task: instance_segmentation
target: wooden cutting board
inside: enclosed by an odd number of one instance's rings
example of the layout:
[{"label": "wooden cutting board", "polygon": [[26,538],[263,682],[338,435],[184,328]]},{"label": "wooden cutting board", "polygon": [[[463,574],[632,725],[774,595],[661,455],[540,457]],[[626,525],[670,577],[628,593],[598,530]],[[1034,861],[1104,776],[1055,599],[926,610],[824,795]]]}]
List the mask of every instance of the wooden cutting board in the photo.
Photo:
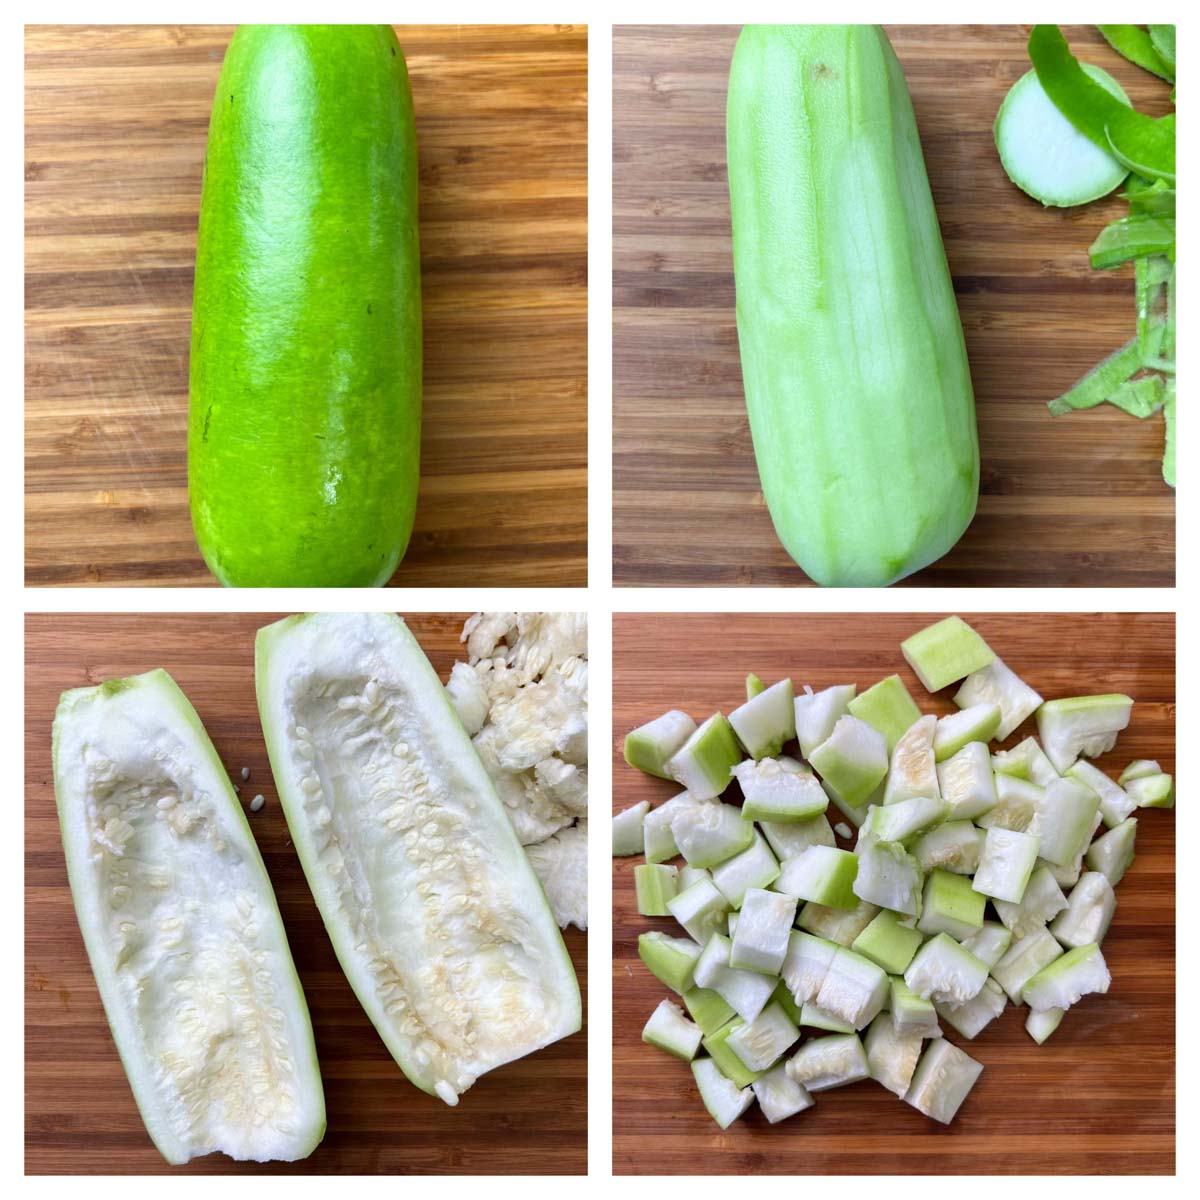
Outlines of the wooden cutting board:
[{"label": "wooden cutting board", "polygon": [[[193,262],[207,124],[221,61],[234,29],[226,26],[33,26],[26,29],[26,582],[31,585],[120,584],[214,584],[193,539],[186,494],[186,421]],[[396,27],[410,70],[417,121],[425,351],[421,488],[412,543],[392,582],[397,585],[584,585],[586,580],[587,27],[439,26]]]},{"label": "wooden cutting board", "polygon": [[[817,1095],[815,1107],[771,1128],[756,1107],[723,1133],[706,1113],[686,1065],[641,1042],[641,1030],[653,1009],[668,993],[637,957],[637,936],[650,928],[680,934],[674,921],[637,915],[632,870],[642,858],[613,859],[613,1071],[614,1171],[619,1174],[1164,1174],[1174,1172],[1175,984],[1175,879],[1174,812],[1139,810],[1136,860],[1117,889],[1117,913],[1102,947],[1114,980],[1108,994],[1088,996],[1069,1012],[1057,1032],[1040,1048],[1024,1033],[1024,1011],[1010,1007],[972,1042],[949,1030],[947,1036],[984,1065],[983,1074],[950,1127],[934,1123],[871,1080]],[[928,696],[900,654],[900,641],[945,614],[874,614],[867,615],[617,614],[614,626],[614,812],[645,799],[656,805],[679,790],[623,764],[624,733],[673,707],[700,719],[719,709],[727,713],[744,699],[744,675],[753,670],[768,684],[784,676],[816,689],[855,681],[860,689],[898,672],[924,712],[948,713],[954,689]],[[1012,669],[1047,698],[1091,692],[1125,692],[1135,698],[1131,724],[1097,765],[1115,776],[1134,758],[1154,758],[1173,773],[1175,743],[1174,616],[1153,614],[965,615]],[[1036,728],[1029,721],[1003,744],[1013,745]]]},{"label": "wooden cutting board", "polygon": [[[25,1170],[32,1174],[288,1173],[293,1174],[580,1174],[586,1171],[586,1030],[482,1077],[452,1109],[408,1083],[362,1010],[337,962],[291,843],[272,778],[256,707],[253,665],[254,632],[282,614],[30,615],[26,623],[25,842]],[[60,841],[52,781],[50,730],[60,691],[155,668],[168,669],[193,703],[245,802],[261,792],[267,805],[248,818],[270,875],[311,1014],[325,1089],[328,1123],[324,1140],[309,1158],[297,1163],[241,1164],[216,1154],[170,1169],[146,1135],[113,1042],[76,922]],[[457,637],[467,614],[419,615],[405,618],[443,680],[462,651]],[[586,997],[586,936],[571,926],[564,935]],[[242,766],[250,767],[249,781],[239,779]]]},{"label": "wooden cutting board", "polygon": [[[888,26],[909,85],[965,332],[976,396],[982,463],[980,503],[973,523],[952,553],[906,582],[926,586],[1173,586],[1174,579],[1174,494],[1161,479],[1163,419],[1136,420],[1109,407],[1052,419],[1044,405],[1135,334],[1133,270],[1091,271],[1086,250],[1101,226],[1128,210],[1116,199],[1068,210],[1045,210],[1008,181],[994,149],[992,123],[1009,86],[1029,68],[1025,46],[1030,26]],[[761,493],[745,409],[736,332],[725,150],[725,86],[738,26],[616,27],[613,41],[614,579],[621,586],[772,585],[808,583],[777,540]],[[1090,25],[1065,30],[1076,53],[1114,74],[1139,109],[1157,115],[1169,111],[1169,86],[1115,54]]]}]

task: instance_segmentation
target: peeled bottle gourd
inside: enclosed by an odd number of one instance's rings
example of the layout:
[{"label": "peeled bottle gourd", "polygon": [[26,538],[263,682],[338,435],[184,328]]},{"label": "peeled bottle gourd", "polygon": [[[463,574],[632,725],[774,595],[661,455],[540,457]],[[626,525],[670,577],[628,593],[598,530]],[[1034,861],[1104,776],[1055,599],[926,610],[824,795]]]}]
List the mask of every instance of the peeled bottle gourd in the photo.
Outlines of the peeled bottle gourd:
[{"label": "peeled bottle gourd", "polygon": [[417,499],[422,361],[421,303],[417,225],[417,155],[411,94],[404,56],[387,25],[241,26],[226,53],[214,100],[204,171],[197,249],[191,347],[188,464],[191,516],[200,551],[215,576],[228,586],[379,586],[389,579],[408,545]]},{"label": "peeled bottle gourd", "polygon": [[788,552],[815,582],[831,586],[885,586],[920,569],[948,552],[972,520],[977,499],[979,464],[973,395],[962,332],[904,75],[884,32],[874,25],[747,26],[739,36],[728,88],[727,143],[739,339],[747,409],[763,491],[777,534]]},{"label": "peeled bottle gourd", "polygon": [[170,676],[162,670],[63,693],[55,719],[53,738],[55,792],[72,897],[105,1012],[147,1131],[167,1161],[177,1165],[218,1150],[239,1160],[301,1159],[311,1153],[325,1131],[324,1101],[309,1015],[264,864],[223,765],[192,706]]}]

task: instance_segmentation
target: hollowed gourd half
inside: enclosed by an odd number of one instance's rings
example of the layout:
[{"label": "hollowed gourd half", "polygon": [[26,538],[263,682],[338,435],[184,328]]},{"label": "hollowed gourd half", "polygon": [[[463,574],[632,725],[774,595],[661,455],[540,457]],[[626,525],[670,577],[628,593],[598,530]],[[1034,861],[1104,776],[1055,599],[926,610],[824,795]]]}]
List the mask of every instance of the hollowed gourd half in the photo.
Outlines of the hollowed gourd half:
[{"label": "hollowed gourd half", "polygon": [[309,1015],[262,859],[217,753],[187,698],[165,671],[158,671],[63,693],[54,722],[53,751],[56,798],[69,877],[79,923],[112,1032],[148,1133],[167,1161],[176,1165],[218,1150],[238,1160],[302,1159],[312,1152],[325,1131],[325,1107]]},{"label": "hollowed gourd half", "polygon": [[500,801],[436,674],[404,622],[393,614],[322,614],[291,617],[260,630],[256,642],[256,681],[259,709],[276,783],[297,852],[341,965],[364,1008],[400,1067],[415,1085],[452,1105],[478,1076],[579,1030],[582,1006],[575,974],[545,896],[513,831]]}]

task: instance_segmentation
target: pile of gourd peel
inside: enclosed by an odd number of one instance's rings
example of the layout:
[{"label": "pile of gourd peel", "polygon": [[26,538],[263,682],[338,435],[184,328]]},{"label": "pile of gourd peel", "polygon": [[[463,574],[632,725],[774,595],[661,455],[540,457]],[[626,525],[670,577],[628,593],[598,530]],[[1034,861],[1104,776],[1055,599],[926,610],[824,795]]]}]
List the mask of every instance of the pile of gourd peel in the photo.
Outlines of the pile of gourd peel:
[{"label": "pile of gourd peel", "polygon": [[[1132,263],[1135,271],[1136,336],[1048,405],[1053,416],[1109,403],[1142,420],[1162,411],[1165,427],[1162,473],[1166,483],[1175,486],[1175,397],[1176,393],[1175,240],[1176,194],[1175,113],[1155,119],[1134,110],[1091,77],[1071,53],[1061,32],[1056,25],[1037,25],[1030,34],[1028,50],[1038,80],[1049,99],[1075,129],[1113,159],[1129,171],[1121,197],[1128,202],[1129,214],[1105,226],[1088,250],[1092,268],[1106,270]],[[1102,25],[1098,27],[1115,50],[1142,68],[1173,84],[1175,79],[1175,26]],[[1001,123],[997,122],[997,143],[1000,148]]]}]

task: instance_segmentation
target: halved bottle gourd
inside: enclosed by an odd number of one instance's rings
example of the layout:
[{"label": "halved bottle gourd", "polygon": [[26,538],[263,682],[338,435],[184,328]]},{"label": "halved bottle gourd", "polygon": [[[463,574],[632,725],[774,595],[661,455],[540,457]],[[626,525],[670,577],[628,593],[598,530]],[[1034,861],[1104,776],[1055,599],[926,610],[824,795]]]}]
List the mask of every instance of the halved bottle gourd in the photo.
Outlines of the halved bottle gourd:
[{"label": "halved bottle gourd", "polygon": [[300,1160],[313,1151],[325,1131],[325,1106],[309,1015],[264,864],[223,765],[191,704],[166,671],[157,671],[62,693],[53,733],[55,793],[70,884],[80,926],[110,1026],[146,1129],[167,1161],[177,1165],[218,1150],[238,1160]]},{"label": "halved bottle gourd", "polygon": [[404,622],[393,614],[322,614],[292,617],[260,630],[256,642],[256,680],[260,713],[277,787],[299,857],[341,965],[356,994],[399,1066],[415,1085],[453,1105],[480,1075],[578,1031],[582,1020],[577,980],[545,895],[512,829],[504,809],[434,670]]}]

